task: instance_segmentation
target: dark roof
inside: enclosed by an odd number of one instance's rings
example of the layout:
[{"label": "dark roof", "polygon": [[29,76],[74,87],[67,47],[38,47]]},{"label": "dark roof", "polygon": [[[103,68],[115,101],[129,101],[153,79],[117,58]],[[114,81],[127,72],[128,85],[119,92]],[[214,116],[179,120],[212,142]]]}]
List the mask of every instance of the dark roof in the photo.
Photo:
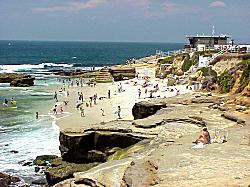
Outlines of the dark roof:
[{"label": "dark roof", "polygon": [[187,35],[186,38],[230,38],[230,36],[224,35]]}]

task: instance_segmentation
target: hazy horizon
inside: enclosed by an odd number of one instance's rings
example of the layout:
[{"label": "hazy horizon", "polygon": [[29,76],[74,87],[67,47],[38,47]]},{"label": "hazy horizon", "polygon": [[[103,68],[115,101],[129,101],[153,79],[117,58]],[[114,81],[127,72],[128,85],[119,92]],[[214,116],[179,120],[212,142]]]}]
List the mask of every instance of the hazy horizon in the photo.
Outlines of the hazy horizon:
[{"label": "hazy horizon", "polygon": [[186,35],[207,34],[211,34],[213,25],[215,28],[215,34],[226,34],[232,36],[236,42],[250,43],[250,34],[246,28],[250,28],[250,22],[245,21],[250,17],[250,12],[247,7],[250,7],[250,1],[240,1],[228,0],[220,1],[210,0],[206,1],[194,0],[187,1],[183,0],[160,0],[156,1],[152,0],[55,0],[23,0],[21,3],[20,0],[1,0],[0,3],[0,40],[46,41],[105,42],[144,42],[155,43],[187,43]]}]

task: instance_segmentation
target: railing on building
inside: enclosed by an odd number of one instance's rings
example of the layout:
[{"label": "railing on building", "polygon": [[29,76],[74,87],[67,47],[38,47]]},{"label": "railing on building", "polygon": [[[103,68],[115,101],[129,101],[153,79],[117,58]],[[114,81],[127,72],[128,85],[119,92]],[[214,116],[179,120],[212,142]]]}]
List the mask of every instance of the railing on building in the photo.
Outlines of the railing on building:
[{"label": "railing on building", "polygon": [[196,49],[194,48],[184,48],[186,49],[181,49],[169,51],[165,52],[160,50],[156,50],[156,55],[160,57],[169,57],[175,55],[189,53],[196,51]]}]

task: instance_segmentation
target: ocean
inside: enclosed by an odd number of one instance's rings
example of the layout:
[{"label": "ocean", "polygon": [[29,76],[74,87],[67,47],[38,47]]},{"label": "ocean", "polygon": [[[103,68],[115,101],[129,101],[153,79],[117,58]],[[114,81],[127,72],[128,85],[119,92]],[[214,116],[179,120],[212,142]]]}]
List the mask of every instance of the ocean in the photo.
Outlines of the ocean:
[{"label": "ocean", "polygon": [[[24,162],[31,161],[38,155],[47,154],[53,154],[60,155],[59,148],[59,129],[48,113],[49,109],[53,107],[54,102],[52,88],[61,84],[52,73],[52,69],[79,69],[91,67],[99,67],[108,66],[125,63],[127,59],[134,58],[139,58],[152,55],[156,50],[169,51],[183,48],[184,44],[174,43],[130,43],[108,42],[49,42],[27,41],[0,41],[0,73],[6,72],[9,73],[15,72],[20,73],[24,72],[33,74],[36,78],[34,86],[26,88],[14,88],[5,83],[0,83],[0,171],[20,176],[24,182],[29,184],[35,179],[41,177],[41,174],[34,173],[34,166],[23,166]],[[9,100],[13,97],[17,102],[16,107],[4,107],[2,104],[5,98]],[[35,119],[35,113],[37,110],[41,114],[39,120]]]}]

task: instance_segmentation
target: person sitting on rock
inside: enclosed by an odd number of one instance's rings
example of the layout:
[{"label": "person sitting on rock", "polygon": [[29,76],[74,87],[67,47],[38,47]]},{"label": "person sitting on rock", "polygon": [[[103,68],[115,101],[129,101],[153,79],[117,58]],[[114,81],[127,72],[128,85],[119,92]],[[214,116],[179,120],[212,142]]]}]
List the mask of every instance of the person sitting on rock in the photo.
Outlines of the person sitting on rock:
[{"label": "person sitting on rock", "polygon": [[210,137],[210,133],[208,132],[207,128],[203,128],[202,136],[201,134],[198,139],[193,142],[193,143],[198,144],[198,143],[209,144],[211,139]]}]

